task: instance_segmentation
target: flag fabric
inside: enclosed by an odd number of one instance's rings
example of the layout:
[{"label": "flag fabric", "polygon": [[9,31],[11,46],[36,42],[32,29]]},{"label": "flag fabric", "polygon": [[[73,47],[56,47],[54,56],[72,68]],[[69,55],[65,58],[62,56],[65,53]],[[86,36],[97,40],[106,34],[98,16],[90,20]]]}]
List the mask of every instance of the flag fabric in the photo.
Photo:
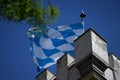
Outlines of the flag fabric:
[{"label": "flag fabric", "polygon": [[62,25],[64,26],[59,26],[56,28],[48,28],[48,32],[45,34],[41,35],[39,34],[39,30],[35,30],[31,28],[29,29],[28,34],[28,35],[30,39],[31,44],[30,49],[34,63],[36,64],[39,70],[42,70],[47,68],[51,66],[56,63],[57,60],[66,53],[68,53],[73,56],[74,54],[74,46],[73,41],[79,36],[83,33],[83,25],[80,23],[76,23],[78,24],[68,25],[70,26]]}]

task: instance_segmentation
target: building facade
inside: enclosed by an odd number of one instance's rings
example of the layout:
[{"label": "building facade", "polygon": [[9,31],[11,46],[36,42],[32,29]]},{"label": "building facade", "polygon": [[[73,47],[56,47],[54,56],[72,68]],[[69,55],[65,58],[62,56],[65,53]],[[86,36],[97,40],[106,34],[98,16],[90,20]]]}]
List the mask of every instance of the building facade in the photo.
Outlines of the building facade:
[{"label": "building facade", "polygon": [[36,80],[120,80],[120,59],[113,54],[112,53],[108,55],[107,46],[106,40],[103,38],[97,33],[92,29],[90,28],[74,41],[75,47],[75,53],[74,58],[68,54],[66,54],[60,58],[57,62],[57,71],[56,75],[53,75],[50,71],[46,70],[36,76]]}]

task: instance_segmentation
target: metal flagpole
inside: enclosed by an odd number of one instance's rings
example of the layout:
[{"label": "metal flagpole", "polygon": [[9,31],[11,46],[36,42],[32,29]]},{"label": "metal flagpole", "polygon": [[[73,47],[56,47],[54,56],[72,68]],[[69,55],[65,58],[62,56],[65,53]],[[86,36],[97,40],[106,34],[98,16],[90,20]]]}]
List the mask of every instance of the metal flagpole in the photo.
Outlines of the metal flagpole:
[{"label": "metal flagpole", "polygon": [[80,15],[81,19],[81,23],[83,26],[83,33],[84,31],[84,19],[86,15],[82,9],[82,11]]}]

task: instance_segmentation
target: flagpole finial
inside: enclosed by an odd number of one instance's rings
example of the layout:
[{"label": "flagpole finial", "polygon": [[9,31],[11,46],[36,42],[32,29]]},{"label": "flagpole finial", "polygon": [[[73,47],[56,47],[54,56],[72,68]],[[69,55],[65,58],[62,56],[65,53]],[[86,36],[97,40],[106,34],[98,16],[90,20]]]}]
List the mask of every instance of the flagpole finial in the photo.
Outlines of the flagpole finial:
[{"label": "flagpole finial", "polygon": [[86,15],[82,9],[82,11],[80,15],[80,16],[82,19],[85,18]]}]

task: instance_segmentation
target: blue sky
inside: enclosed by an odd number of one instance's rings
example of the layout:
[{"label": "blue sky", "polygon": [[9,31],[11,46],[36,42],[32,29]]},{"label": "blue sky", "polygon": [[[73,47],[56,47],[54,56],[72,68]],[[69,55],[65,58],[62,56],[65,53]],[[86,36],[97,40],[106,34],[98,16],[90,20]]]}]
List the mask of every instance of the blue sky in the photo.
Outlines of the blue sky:
[{"label": "blue sky", "polygon": [[[120,42],[119,44],[120,38],[120,4],[120,0],[77,0],[51,0],[51,1],[53,4],[58,6],[60,10],[60,15],[56,23],[53,25],[51,26],[66,25],[73,24],[81,21],[80,17],[79,16],[83,8],[87,16],[86,16],[85,20],[85,30],[91,27],[95,30],[102,36],[107,40],[108,48],[108,53],[113,52],[118,56],[120,57]],[[29,50],[30,42],[27,35],[27,31],[29,27],[23,22],[23,23],[16,24],[12,22],[8,22],[0,21],[0,79],[3,80],[35,80],[35,76],[38,74],[36,70],[36,65],[32,62],[32,58]]]}]

